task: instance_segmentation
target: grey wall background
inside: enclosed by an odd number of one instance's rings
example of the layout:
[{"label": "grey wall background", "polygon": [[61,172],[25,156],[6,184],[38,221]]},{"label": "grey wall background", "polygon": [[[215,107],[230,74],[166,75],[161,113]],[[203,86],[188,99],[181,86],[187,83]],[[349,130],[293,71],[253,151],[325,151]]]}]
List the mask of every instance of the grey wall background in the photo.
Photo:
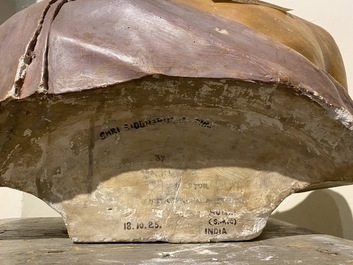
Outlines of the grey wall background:
[{"label": "grey wall background", "polygon": [[36,2],[36,0],[0,0],[0,24],[1,24],[7,19],[15,13],[32,4]]},{"label": "grey wall background", "polygon": [[[292,195],[283,202],[273,214],[274,217],[283,220],[324,233],[338,236],[353,240],[353,186],[347,186],[332,189],[322,190]],[[353,21],[352,16],[353,4],[352,0],[267,0],[269,2],[284,6],[293,8],[293,13],[323,27],[331,33],[339,46],[345,62],[351,96],[353,94],[353,51],[352,47],[353,39]],[[59,216],[51,209],[43,202],[31,195],[5,188],[0,188],[0,218],[38,217],[53,216]],[[0,0],[0,24],[13,14],[32,3],[37,2],[34,0]]]}]

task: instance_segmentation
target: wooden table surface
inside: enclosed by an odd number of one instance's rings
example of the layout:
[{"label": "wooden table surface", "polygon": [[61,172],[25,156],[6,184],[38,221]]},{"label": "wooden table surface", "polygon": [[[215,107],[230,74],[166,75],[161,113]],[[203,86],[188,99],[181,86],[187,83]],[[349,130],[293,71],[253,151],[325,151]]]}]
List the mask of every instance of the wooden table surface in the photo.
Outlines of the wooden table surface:
[{"label": "wooden table surface", "polygon": [[0,220],[0,265],[25,264],[80,264],[84,265],[99,264],[139,264],[143,265],[166,264],[237,264],[241,265],[258,264],[353,264],[353,241],[316,233],[296,226],[273,219],[270,219],[266,228],[261,236],[255,240],[247,242],[214,243],[206,244],[176,244],[160,243],[108,244],[73,244],[68,237],[63,221],[59,218],[37,218],[33,219],[14,219]]}]

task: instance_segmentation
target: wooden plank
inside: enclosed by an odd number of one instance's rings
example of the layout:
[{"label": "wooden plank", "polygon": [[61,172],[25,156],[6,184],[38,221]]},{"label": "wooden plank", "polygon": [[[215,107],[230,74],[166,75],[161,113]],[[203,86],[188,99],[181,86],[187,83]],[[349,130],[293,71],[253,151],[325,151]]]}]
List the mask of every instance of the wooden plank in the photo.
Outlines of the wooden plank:
[{"label": "wooden plank", "polygon": [[353,241],[346,240],[326,235],[319,234],[290,224],[271,219],[263,233],[258,239],[247,242],[200,244],[170,244],[166,243],[130,244],[74,244],[67,236],[65,226],[60,218],[38,218],[34,219],[14,219],[0,222],[0,250],[1,264],[11,265],[16,264],[80,264],[84,265],[103,264],[141,264],[145,265],[154,264],[238,264],[246,265],[261,264],[353,264]]}]

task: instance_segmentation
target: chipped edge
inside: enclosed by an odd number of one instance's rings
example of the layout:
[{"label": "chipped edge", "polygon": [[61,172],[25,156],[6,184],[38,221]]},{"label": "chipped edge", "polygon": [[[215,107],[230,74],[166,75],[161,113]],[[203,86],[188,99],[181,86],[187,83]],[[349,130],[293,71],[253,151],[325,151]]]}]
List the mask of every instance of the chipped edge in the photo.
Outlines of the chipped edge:
[{"label": "chipped edge", "polygon": [[[21,91],[27,74],[28,68],[32,62],[35,57],[34,51],[38,41],[38,39],[42,31],[44,22],[51,7],[54,4],[61,0],[50,0],[44,10],[42,14],[38,23],[37,29],[35,30],[34,34],[26,47],[25,53],[20,57],[13,86],[8,93],[6,97],[17,99],[21,99],[20,98]],[[62,2],[59,6],[58,10],[55,11],[54,19],[60,9],[68,0],[62,0]],[[45,86],[42,82],[39,92],[45,92]],[[45,80],[42,76],[43,82]]]}]

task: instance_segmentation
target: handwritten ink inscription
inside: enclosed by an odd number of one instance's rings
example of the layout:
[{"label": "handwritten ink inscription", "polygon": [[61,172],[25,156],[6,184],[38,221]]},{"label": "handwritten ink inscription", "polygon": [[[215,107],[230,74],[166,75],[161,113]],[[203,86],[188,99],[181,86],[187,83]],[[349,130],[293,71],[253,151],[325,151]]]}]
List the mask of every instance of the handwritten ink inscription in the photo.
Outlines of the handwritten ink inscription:
[{"label": "handwritten ink inscription", "polygon": [[198,190],[203,189],[209,189],[209,187],[208,183],[196,183],[191,182],[187,183],[187,188],[190,189]]},{"label": "handwritten ink inscription", "polygon": [[196,120],[195,118],[195,122],[200,126],[206,128],[212,128],[210,122],[206,121],[202,119],[197,118]]},{"label": "handwritten ink inscription", "polygon": [[100,138],[103,140],[109,137],[110,136],[112,136],[116,134],[120,134],[120,130],[119,127],[114,127],[116,128],[112,128],[105,131],[102,131],[100,134]]},{"label": "handwritten ink inscription", "polygon": [[170,198],[157,198],[153,199],[149,199],[148,201],[148,204],[153,205],[163,205],[176,203],[187,204],[185,205],[194,204],[204,204],[211,203],[215,200],[209,199],[190,198],[186,199],[187,198],[176,198],[178,199]]},{"label": "handwritten ink inscription", "polygon": [[236,225],[236,223],[237,223],[235,218],[222,218],[220,219],[216,218],[213,218],[209,219],[209,225],[213,226],[226,225]]},{"label": "handwritten ink inscription", "polygon": [[234,226],[238,223],[235,217],[235,212],[231,212],[223,210],[211,210],[209,216],[210,214],[210,218],[208,221],[208,225],[211,226],[204,229],[204,233],[207,235],[219,235],[228,234],[227,229],[223,226]]},{"label": "handwritten ink inscription", "polygon": [[162,225],[157,221],[149,221],[145,222],[127,222],[123,223],[123,229],[127,231],[134,230],[140,230],[157,229],[161,229],[162,227]]},{"label": "handwritten ink inscription", "polygon": [[158,162],[164,162],[166,158],[166,155],[157,154],[153,155],[155,156],[155,160]]},{"label": "handwritten ink inscription", "polygon": [[226,228],[205,228],[205,230],[204,230],[206,235],[220,235],[227,234],[227,232]]},{"label": "handwritten ink inscription", "polygon": [[[117,126],[101,131],[99,135],[101,140],[105,140],[111,136],[119,134],[125,131],[138,130],[152,126],[154,126],[160,124],[168,124],[172,123],[176,124],[181,123],[186,123],[187,119],[184,117],[166,117],[164,118],[158,117],[156,118],[136,121],[131,123],[126,123],[121,126]],[[195,120],[194,118],[194,123],[201,127],[206,128],[212,128],[211,123],[208,121],[202,119],[196,118]]]}]

